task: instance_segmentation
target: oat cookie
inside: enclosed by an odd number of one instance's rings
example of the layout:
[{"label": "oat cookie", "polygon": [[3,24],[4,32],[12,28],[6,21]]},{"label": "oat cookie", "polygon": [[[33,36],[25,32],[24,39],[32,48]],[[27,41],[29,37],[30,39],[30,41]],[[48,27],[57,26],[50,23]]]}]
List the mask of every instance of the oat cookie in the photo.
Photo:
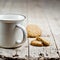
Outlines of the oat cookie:
[{"label": "oat cookie", "polygon": [[41,29],[39,28],[40,27],[34,24],[29,24],[28,26],[27,24],[26,30],[27,28],[27,33],[28,37],[36,38],[37,37],[41,35]]},{"label": "oat cookie", "polygon": [[41,46],[39,47],[43,46],[42,42],[41,41],[33,40],[32,40],[30,44],[33,46]]},{"label": "oat cookie", "polygon": [[36,39],[37,41],[41,41],[42,42],[44,46],[49,46],[50,44],[51,43],[47,40],[41,37],[37,37]]}]

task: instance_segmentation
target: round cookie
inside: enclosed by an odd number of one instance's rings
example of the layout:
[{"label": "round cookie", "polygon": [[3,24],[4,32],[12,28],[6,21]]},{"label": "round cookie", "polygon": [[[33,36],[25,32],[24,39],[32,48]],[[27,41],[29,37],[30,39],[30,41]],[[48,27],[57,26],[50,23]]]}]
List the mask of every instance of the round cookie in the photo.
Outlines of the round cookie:
[{"label": "round cookie", "polygon": [[34,24],[29,24],[28,26],[27,24],[26,30],[27,28],[27,33],[28,37],[35,38],[40,36],[41,34],[41,29],[39,28],[40,27]]}]

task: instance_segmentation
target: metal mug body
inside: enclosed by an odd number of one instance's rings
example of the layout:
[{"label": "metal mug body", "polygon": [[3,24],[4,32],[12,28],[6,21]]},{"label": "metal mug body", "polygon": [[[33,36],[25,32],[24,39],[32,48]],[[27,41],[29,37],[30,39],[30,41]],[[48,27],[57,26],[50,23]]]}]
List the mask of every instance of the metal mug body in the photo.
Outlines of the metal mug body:
[{"label": "metal mug body", "polygon": [[[23,38],[26,40],[26,30],[23,27],[20,27],[22,29],[16,28],[16,26],[18,23],[16,23],[14,22],[14,23],[11,23],[11,22],[10,23],[3,22],[4,21],[0,22],[0,47],[2,47],[2,48],[15,48],[15,47],[18,47],[21,46],[22,43],[21,42],[22,42]],[[22,22],[19,22],[19,25],[20,23],[22,24]],[[23,37],[23,35],[25,36]],[[24,30],[22,31],[22,30]],[[24,35],[25,34],[25,35]]]}]

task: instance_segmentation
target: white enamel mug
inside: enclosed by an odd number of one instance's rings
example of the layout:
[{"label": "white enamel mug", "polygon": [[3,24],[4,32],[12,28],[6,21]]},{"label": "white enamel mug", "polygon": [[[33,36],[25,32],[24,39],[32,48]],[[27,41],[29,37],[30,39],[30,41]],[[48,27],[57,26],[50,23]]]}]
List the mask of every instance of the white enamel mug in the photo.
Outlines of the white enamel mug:
[{"label": "white enamel mug", "polygon": [[[25,16],[21,15],[0,15],[0,48],[16,48],[21,46],[26,40],[27,34],[26,33],[26,29],[20,24],[23,20],[24,22]],[[20,41],[21,36],[22,34],[22,39]],[[21,31],[21,34],[18,32]]]}]

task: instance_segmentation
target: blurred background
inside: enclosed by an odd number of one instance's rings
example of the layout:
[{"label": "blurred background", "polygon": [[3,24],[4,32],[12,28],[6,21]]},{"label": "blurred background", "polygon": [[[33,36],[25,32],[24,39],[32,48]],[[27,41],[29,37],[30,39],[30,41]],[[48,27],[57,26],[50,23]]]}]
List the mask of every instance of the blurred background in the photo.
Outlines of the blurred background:
[{"label": "blurred background", "polygon": [[[27,18],[29,19],[30,16],[34,15],[36,18],[38,15],[40,15],[40,17],[42,17],[42,15],[45,17],[46,20],[46,17],[48,17],[48,16],[51,17],[49,19],[52,18],[52,19],[58,20],[59,22],[58,23],[60,22],[59,19],[60,19],[60,0],[0,0],[0,14],[22,14],[22,15],[28,16]],[[35,18],[32,18],[36,20]],[[40,20],[42,20],[41,18]],[[39,14],[38,13],[39,13]],[[30,14],[31,14],[31,15]],[[30,15],[30,16],[29,16]]]}]

